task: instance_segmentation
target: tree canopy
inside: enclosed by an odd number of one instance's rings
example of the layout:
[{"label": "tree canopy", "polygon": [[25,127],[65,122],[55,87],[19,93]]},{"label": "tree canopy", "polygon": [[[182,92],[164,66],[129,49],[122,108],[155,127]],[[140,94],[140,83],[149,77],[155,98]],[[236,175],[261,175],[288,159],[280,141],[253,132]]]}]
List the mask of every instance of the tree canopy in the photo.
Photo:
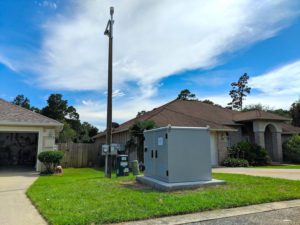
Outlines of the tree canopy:
[{"label": "tree canopy", "polygon": [[28,109],[30,109],[30,100],[26,97],[23,95],[17,95],[12,102],[14,104],[22,107]]},{"label": "tree canopy", "polygon": [[92,137],[98,133],[98,129],[92,125],[87,122],[81,123],[79,114],[77,112],[75,106],[69,106],[67,100],[65,100],[61,94],[51,94],[47,100],[47,104],[44,108],[40,109],[36,107],[30,107],[30,100],[22,95],[17,95],[15,99],[14,99],[12,103],[31,110],[58,121],[64,124],[64,128],[59,135],[59,142],[66,142],[70,141],[77,142],[84,142],[84,143],[92,141]]},{"label": "tree canopy", "polygon": [[247,86],[249,77],[246,72],[245,74],[241,76],[237,82],[231,82],[232,90],[230,90],[229,95],[231,96],[232,100],[228,105],[229,106],[233,109],[242,110],[243,108],[243,101],[247,95],[248,94],[250,94],[251,89],[248,85]]},{"label": "tree canopy", "polygon": [[260,104],[254,104],[245,106],[242,111],[248,111],[257,110],[269,112],[282,116],[287,117],[291,117],[290,111],[289,110],[285,110],[280,108],[281,109],[274,109],[266,105],[263,105],[259,103]]},{"label": "tree canopy", "polygon": [[192,93],[187,89],[185,89],[181,91],[178,95],[177,99],[184,100],[196,100],[196,95]]},{"label": "tree canopy", "polygon": [[290,112],[292,119],[292,123],[295,127],[296,126],[300,127],[300,98],[292,104],[290,108]]},{"label": "tree canopy", "polygon": [[59,121],[62,122],[66,119],[65,118],[69,113],[69,109],[67,100],[63,100],[61,94],[51,94],[48,99],[47,101],[48,105],[43,108],[41,113],[46,116],[48,117]]}]

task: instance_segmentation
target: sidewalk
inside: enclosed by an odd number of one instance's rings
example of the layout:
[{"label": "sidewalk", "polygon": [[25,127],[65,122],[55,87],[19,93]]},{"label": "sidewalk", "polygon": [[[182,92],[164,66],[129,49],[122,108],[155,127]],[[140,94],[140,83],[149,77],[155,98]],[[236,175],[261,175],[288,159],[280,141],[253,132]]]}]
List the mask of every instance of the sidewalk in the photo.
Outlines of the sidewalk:
[{"label": "sidewalk", "polygon": [[267,168],[243,168],[239,167],[233,168],[228,167],[225,167],[221,168],[214,168],[213,171],[215,173],[225,173],[240,174],[256,176],[260,176],[277,178],[293,180],[300,180],[300,169],[281,169],[275,168],[277,169]]},{"label": "sidewalk", "polygon": [[115,224],[116,225],[154,225],[152,224],[159,225],[165,225],[183,224],[199,222],[231,217],[243,215],[249,215],[249,214],[265,212],[276,210],[285,209],[289,208],[300,207],[300,200],[293,200],[289,201],[286,201],[270,203],[267,203],[242,207],[226,209],[215,210],[183,215],[165,217],[153,219],[137,221],[126,222]]}]

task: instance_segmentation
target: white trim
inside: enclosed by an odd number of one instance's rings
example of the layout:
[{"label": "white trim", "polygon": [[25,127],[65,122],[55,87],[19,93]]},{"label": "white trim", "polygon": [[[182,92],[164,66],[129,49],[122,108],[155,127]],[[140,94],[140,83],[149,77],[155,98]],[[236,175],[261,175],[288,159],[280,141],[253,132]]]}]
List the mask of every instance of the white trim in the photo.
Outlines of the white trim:
[{"label": "white trim", "polygon": [[6,126],[12,126],[10,125],[16,126],[14,125],[21,126],[33,126],[46,127],[44,126],[50,127],[48,126],[53,127],[61,127],[64,125],[60,123],[40,123],[24,122],[1,122],[0,120],[0,127],[1,125]]},{"label": "white trim", "polygon": [[210,131],[219,131],[223,132],[224,131],[228,131],[237,132],[238,130],[239,129],[234,129],[226,128],[222,129],[214,128],[215,129],[210,129]]},{"label": "white trim", "polygon": [[149,130],[145,130],[144,133],[155,131],[160,130],[171,129],[169,130],[178,129],[186,129],[201,130],[209,130],[209,126],[205,127],[189,127],[173,126],[167,126],[165,127],[156,128]]}]

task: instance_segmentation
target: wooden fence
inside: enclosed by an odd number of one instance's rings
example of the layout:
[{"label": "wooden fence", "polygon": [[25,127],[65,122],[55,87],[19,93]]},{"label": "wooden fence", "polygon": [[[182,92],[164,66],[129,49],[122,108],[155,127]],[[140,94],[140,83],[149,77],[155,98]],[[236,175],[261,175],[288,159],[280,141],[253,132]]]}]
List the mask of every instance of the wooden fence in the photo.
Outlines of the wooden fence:
[{"label": "wooden fence", "polygon": [[77,168],[84,167],[89,167],[102,166],[103,164],[103,156],[101,156],[100,146],[98,144],[94,143],[89,144],[85,143],[59,143],[58,146],[58,150],[62,151],[64,152],[64,156],[61,162],[61,164],[64,168],[71,167]]}]

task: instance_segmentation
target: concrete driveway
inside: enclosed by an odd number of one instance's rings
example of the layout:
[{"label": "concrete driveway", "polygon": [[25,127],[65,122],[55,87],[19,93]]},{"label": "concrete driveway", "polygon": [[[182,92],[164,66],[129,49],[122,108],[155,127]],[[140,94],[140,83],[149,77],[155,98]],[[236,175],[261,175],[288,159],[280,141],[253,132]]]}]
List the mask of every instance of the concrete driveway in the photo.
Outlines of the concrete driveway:
[{"label": "concrete driveway", "polygon": [[24,169],[25,168],[17,169],[4,169],[6,170],[0,168],[0,225],[43,225],[47,224],[27,197],[25,193],[28,187],[37,179],[38,175],[36,172]]},{"label": "concrete driveway", "polygon": [[243,174],[257,176],[261,176],[279,178],[287,179],[292,180],[300,180],[300,169],[281,169],[261,168],[215,168],[214,167],[213,172],[218,173],[224,173]]}]

